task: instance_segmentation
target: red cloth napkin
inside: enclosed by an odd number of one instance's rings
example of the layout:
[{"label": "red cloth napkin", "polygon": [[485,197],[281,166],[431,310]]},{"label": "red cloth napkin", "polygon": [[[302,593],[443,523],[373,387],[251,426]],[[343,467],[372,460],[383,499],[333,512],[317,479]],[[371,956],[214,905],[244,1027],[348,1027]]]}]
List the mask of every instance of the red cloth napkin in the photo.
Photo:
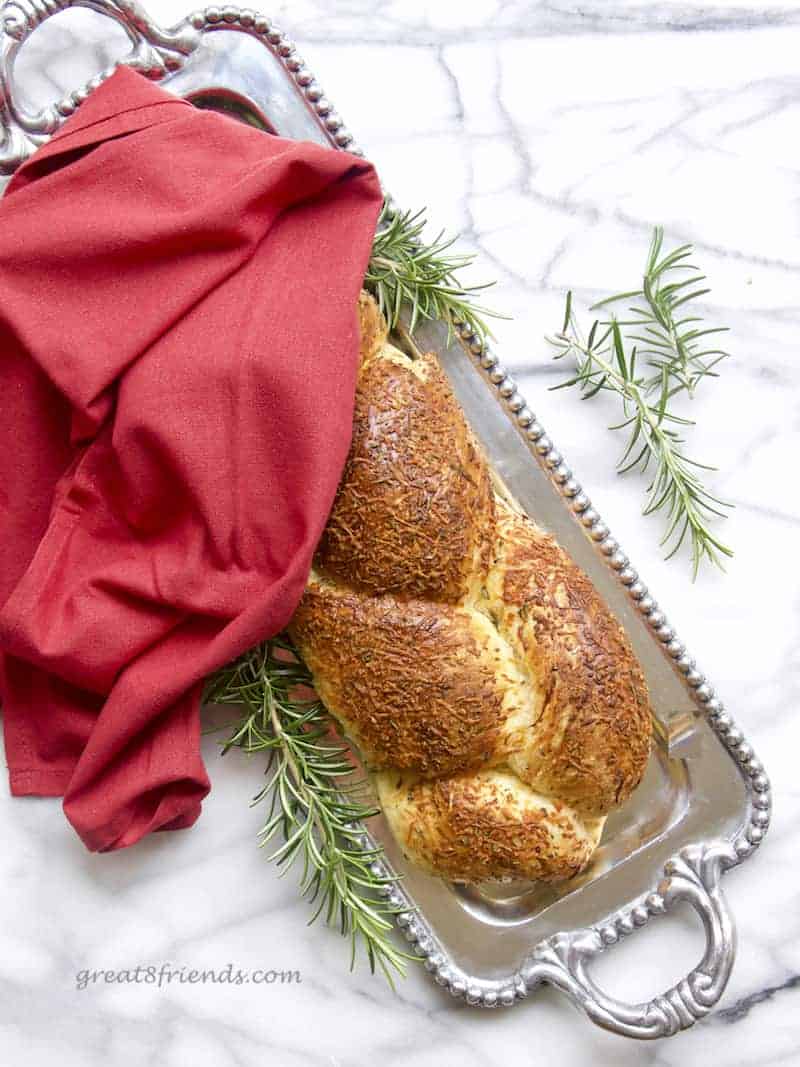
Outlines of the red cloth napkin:
[{"label": "red cloth napkin", "polygon": [[357,303],[382,195],[372,166],[346,153],[271,137],[219,115],[193,109],[124,66],[95,91],[74,117],[17,172],[0,204],[0,634],[4,731],[12,794],[64,795],[64,812],[90,850],[129,846],[151,830],[186,827],[196,819],[209,784],[199,749],[199,697],[207,674],[285,625],[299,600],[345,461],[350,438],[358,352]]}]

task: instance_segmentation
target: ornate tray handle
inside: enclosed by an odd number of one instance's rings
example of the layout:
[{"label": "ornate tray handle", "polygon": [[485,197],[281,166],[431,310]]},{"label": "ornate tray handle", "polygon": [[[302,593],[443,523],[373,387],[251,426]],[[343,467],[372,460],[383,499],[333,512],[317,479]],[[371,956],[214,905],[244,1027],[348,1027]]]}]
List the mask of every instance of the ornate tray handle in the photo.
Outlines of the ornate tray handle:
[{"label": "ornate tray handle", "polygon": [[21,46],[42,23],[52,16],[71,8],[82,7],[111,18],[123,28],[131,42],[131,52],[118,62],[137,68],[155,79],[179,69],[201,41],[200,31],[185,20],[172,31],[164,31],[154,24],[135,0],[8,0],[0,9],[2,24],[2,49],[0,53],[0,174],[10,174],[75,111],[89,93],[113,73],[117,63],[100,72],[83,88],[33,114],[26,112],[14,99],[14,63]]},{"label": "ornate tray handle", "polygon": [[[153,22],[136,0],[4,0],[0,0],[0,175],[12,174],[22,162],[50,137],[89,95],[122,64],[134,67],[154,80],[161,80],[181,70],[209,32],[234,31],[256,39],[277,59],[289,81],[293,82],[312,118],[312,138],[361,155],[351,135],[287,37],[266,17],[246,8],[213,5],[194,12],[171,29],[165,30]],[[21,47],[37,27],[53,15],[74,7],[85,8],[110,17],[122,27],[133,45],[128,54],[93,77],[87,84],[34,114],[27,113],[14,98],[14,61]],[[282,131],[283,136],[308,136],[309,130],[299,128]]]},{"label": "ornate tray handle", "polygon": [[[719,884],[722,870],[736,862],[735,852],[728,846],[720,844],[709,847],[693,846],[685,849],[665,866],[663,879],[655,892],[649,894],[638,904],[618,914],[602,927],[557,934],[538,945],[519,972],[527,991],[544,981],[560,988],[597,1024],[606,1029],[626,1036],[644,1039],[665,1037],[687,1028],[710,1011],[720,998],[728,982],[735,954],[735,932],[733,922]],[[593,958],[657,914],[662,914],[679,900],[690,903],[701,918],[705,930],[706,946],[702,960],[690,974],[667,991],[648,1002],[627,1004],[605,995],[588,974],[588,966]]]}]

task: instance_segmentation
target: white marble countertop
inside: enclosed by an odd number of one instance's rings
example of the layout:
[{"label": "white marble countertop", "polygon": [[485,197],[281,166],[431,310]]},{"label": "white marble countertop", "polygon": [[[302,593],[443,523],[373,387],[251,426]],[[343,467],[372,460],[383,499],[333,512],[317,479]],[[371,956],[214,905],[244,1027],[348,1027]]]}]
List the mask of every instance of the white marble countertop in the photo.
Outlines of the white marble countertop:
[{"label": "white marble countertop", "polygon": [[[192,831],[158,835],[123,853],[87,854],[52,799],[13,799],[0,786],[0,1059],[17,1067],[207,1067],[332,1067],[535,1064],[550,1056],[561,1066],[712,1063],[717,1067],[800,1062],[800,794],[795,763],[800,746],[800,507],[797,490],[800,455],[800,176],[800,0],[701,0],[653,4],[641,0],[401,2],[297,0],[273,8],[402,205],[427,207],[436,224],[465,233],[465,244],[478,250],[482,275],[498,278],[491,302],[514,317],[498,325],[499,350],[534,408],[686,642],[751,738],[773,780],[777,808],[764,849],[725,879],[739,934],[738,962],[719,1010],[687,1033],[646,1046],[600,1032],[552,991],[544,990],[510,1012],[479,1012],[453,1000],[415,970],[394,995],[362,967],[350,975],[345,943],[321,926],[308,927],[290,875],[281,883],[254,845],[259,815],[246,806],[259,781],[259,769],[205,747],[214,789]],[[601,417],[569,392],[547,392],[557,373],[541,337],[558,325],[567,287],[581,304],[636,278],[655,222],[675,241],[692,241],[713,288],[707,315],[732,327],[722,379],[696,400],[695,450],[722,468],[714,484],[737,506],[724,531],[737,552],[725,575],[706,571],[693,586],[685,563],[660,559],[658,521],[640,516],[641,485],[612,473],[618,446]],[[612,992],[645,997],[667,986],[696,961],[699,939],[693,916],[675,915],[607,955],[597,973]],[[134,985],[75,987],[80,969],[119,969],[164,962],[189,968],[233,966],[301,971],[301,984],[272,986]],[[22,57],[19,73],[65,89],[93,73],[101,46],[80,50],[64,21]],[[187,13],[182,0],[150,0],[149,11],[165,26]]]}]

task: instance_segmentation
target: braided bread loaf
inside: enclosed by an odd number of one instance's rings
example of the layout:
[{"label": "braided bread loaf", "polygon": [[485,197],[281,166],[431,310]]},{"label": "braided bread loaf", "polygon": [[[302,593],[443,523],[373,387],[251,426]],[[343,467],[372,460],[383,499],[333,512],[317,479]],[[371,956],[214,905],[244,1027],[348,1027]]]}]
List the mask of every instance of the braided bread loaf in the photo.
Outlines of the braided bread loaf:
[{"label": "braided bread loaf", "polygon": [[561,880],[583,869],[597,846],[606,814],[629,796],[642,777],[648,759],[651,729],[647,688],[623,631],[572,560],[516,506],[491,473],[433,353],[412,360],[388,342],[386,327],[371,297],[361,295],[361,359],[351,452],[307,588],[289,630],[312,674],[318,694],[357,746],[373,774],[382,808],[407,859],[433,874],[464,882],[515,878]]}]

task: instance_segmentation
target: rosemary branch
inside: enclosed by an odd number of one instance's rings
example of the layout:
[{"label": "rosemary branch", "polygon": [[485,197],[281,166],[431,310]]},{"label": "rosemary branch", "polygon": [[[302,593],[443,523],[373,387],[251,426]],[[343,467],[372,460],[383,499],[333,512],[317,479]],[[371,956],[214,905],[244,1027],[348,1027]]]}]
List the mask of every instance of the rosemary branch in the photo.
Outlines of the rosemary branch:
[{"label": "rosemary branch", "polygon": [[[624,421],[609,427],[614,430],[629,430],[629,439],[616,468],[621,474],[634,469],[654,471],[647,493],[644,515],[666,510],[666,529],[660,543],[668,548],[666,559],[674,556],[688,536],[691,548],[693,578],[697,574],[703,558],[721,566],[723,557],[730,557],[732,552],[709,528],[710,519],[725,516],[724,508],[731,507],[713,495],[701,482],[700,471],[714,469],[688,457],[678,427],[692,426],[692,421],[668,410],[668,403],[676,392],[688,387],[680,376],[686,373],[688,382],[711,371],[690,371],[682,364],[676,374],[679,383],[674,385],[669,360],[683,359],[676,351],[671,358],[658,353],[655,359],[663,359],[655,376],[648,378],[636,372],[637,348],[626,351],[621,323],[612,318],[607,324],[594,323],[586,340],[582,337],[572,311],[572,295],[568,293],[563,328],[550,342],[558,349],[554,358],[573,357],[576,368],[575,376],[553,388],[558,389],[578,385],[585,400],[603,391],[616,393],[622,402]],[[657,391],[654,403],[647,398]]]},{"label": "rosemary branch", "polygon": [[666,404],[677,392],[684,391],[693,396],[696,386],[703,378],[718,376],[714,368],[729,355],[722,349],[702,347],[708,344],[707,337],[728,331],[727,327],[701,327],[701,316],[681,313],[680,308],[688,312],[690,303],[711,292],[705,285],[706,278],[690,260],[694,250],[690,244],[684,244],[662,257],[663,241],[663,228],[656,226],[654,230],[646,262],[641,289],[614,295],[594,304],[592,310],[632,299],[638,301],[626,309],[633,318],[618,321],[630,341],[639,343],[638,354],[645,357],[654,373],[643,382],[646,394],[659,389]]},{"label": "rosemary branch", "polygon": [[210,703],[241,706],[242,712],[223,744],[223,753],[236,746],[248,753],[267,753],[267,781],[252,803],[266,803],[267,813],[259,835],[261,847],[280,840],[269,856],[284,874],[297,863],[301,867],[300,892],[315,908],[309,923],[322,916],[328,925],[335,925],[351,941],[351,970],[355,964],[358,945],[363,944],[372,973],[379,966],[392,986],[394,975],[405,976],[405,961],[417,958],[398,949],[391,940],[392,917],[400,909],[382,897],[395,879],[375,873],[371,866],[383,855],[380,848],[366,849],[360,843],[363,821],[378,812],[368,800],[366,781],[356,778],[345,748],[331,739],[331,722],[325,707],[310,690],[312,679],[286,634],[262,643],[219,672],[209,682],[205,698]]},{"label": "rosemary branch", "polygon": [[391,329],[395,328],[404,307],[408,309],[409,329],[411,334],[420,320],[438,320],[447,324],[449,341],[454,326],[463,322],[483,343],[492,335],[484,317],[502,318],[499,314],[475,302],[475,295],[495,283],[467,286],[459,280],[458,273],[474,261],[474,255],[455,253],[451,250],[457,238],[445,238],[443,231],[430,243],[423,242],[421,236],[426,224],[425,212],[398,212],[385,202],[378,222],[371,255],[364,283],[366,288],[375,298]]}]

